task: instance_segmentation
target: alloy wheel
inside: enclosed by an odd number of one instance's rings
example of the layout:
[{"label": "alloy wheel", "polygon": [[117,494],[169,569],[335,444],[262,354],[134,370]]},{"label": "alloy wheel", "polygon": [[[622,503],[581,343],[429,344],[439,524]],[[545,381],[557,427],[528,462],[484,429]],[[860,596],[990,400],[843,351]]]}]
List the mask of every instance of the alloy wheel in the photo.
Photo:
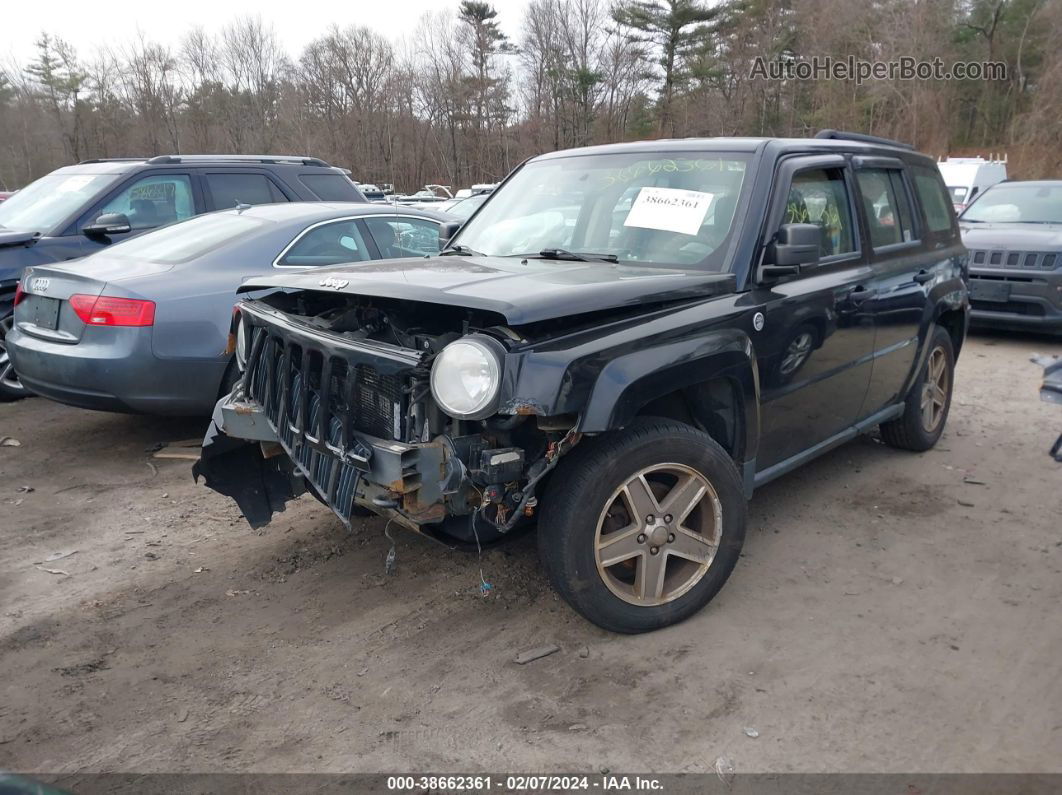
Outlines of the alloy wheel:
[{"label": "alloy wheel", "polygon": [[6,337],[13,326],[13,317],[9,317],[0,320],[0,386],[11,394],[25,394],[26,390],[19,380],[14,370],[6,345]]},{"label": "alloy wheel", "polygon": [[920,407],[923,429],[929,433],[934,432],[943,420],[947,403],[950,376],[947,365],[947,355],[943,347],[936,347],[931,352],[926,363],[926,376],[923,384]]},{"label": "alloy wheel", "polygon": [[631,476],[613,492],[599,518],[595,539],[595,559],[599,574],[611,592],[625,601],[640,606],[662,605],[679,598],[702,580],[712,564],[721,539],[722,527],[722,504],[711,483],[696,470],[681,464],[665,463],[645,468]]}]

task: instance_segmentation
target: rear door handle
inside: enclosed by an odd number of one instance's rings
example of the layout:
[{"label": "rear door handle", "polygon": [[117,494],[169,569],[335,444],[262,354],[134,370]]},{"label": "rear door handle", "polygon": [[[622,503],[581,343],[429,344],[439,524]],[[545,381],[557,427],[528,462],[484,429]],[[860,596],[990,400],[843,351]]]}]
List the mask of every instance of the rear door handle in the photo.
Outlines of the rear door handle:
[{"label": "rear door handle", "polygon": [[933,274],[925,270],[920,270],[912,279],[918,284],[924,284],[934,279],[934,275]]}]

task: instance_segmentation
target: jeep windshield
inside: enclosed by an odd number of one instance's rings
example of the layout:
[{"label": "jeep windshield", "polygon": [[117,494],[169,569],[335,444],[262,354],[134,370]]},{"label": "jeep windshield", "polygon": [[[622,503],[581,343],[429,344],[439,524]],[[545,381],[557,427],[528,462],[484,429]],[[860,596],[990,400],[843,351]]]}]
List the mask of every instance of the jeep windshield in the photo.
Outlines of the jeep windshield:
[{"label": "jeep windshield", "polygon": [[119,178],[113,174],[68,174],[52,174],[38,179],[0,204],[0,228],[21,232],[34,232],[44,235],[54,232],[56,226],[89,202],[104,188]]},{"label": "jeep windshield", "polygon": [[1062,182],[1052,184],[1042,183],[1025,184],[1017,183],[996,185],[989,189],[962,214],[961,221],[968,223],[992,223],[1062,224]]},{"label": "jeep windshield", "polygon": [[687,153],[640,153],[596,154],[551,158],[530,162],[511,177],[458,233],[452,249],[489,256],[608,261],[660,267],[725,271],[737,205],[746,183],[747,156],[726,152],[709,154]]}]

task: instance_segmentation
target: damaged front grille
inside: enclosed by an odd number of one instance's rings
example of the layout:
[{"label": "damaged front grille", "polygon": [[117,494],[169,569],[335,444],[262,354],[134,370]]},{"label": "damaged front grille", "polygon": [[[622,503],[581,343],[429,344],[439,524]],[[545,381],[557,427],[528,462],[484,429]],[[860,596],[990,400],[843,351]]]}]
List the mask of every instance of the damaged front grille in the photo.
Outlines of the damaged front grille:
[{"label": "damaged front grille", "polygon": [[367,471],[371,449],[355,436],[356,432],[393,442],[405,439],[408,397],[402,372],[390,362],[386,372],[368,360],[372,354],[354,353],[323,340],[318,345],[315,337],[301,335],[279,326],[257,325],[253,329],[252,344],[243,383],[246,395],[259,404],[289,456],[321,497],[343,518],[349,520],[361,471]]}]

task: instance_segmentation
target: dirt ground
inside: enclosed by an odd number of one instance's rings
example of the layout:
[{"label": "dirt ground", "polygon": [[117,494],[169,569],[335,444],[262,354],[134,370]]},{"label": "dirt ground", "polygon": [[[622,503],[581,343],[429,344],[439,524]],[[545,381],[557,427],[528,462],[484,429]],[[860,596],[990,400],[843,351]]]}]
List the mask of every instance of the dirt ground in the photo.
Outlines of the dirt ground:
[{"label": "dirt ground", "polygon": [[[107,771],[412,772],[631,770],[651,772],[707,772],[718,756],[729,756],[738,771],[1062,772],[1062,469],[1046,453],[1062,426],[1062,410],[1037,400],[1040,375],[1028,355],[1062,348],[1045,338],[998,334],[973,336],[961,357],[949,426],[937,449],[922,455],[896,453],[870,437],[852,443],[756,493],[744,555],[729,583],[710,607],[683,625],[640,637],[612,636],[584,622],[550,591],[538,566],[532,536],[475,557],[396,529],[398,573],[386,577],[384,523],[369,519],[350,533],[307,496],[260,532],[246,526],[232,503],[192,481],[188,461],[147,461],[154,444],[201,435],[203,422],[92,413],[36,399],[0,406],[0,435],[20,439],[21,447],[0,447],[0,769],[60,773]],[[519,650],[555,642],[562,651],[524,666],[512,663]],[[481,576],[493,587],[481,596]]]}]

